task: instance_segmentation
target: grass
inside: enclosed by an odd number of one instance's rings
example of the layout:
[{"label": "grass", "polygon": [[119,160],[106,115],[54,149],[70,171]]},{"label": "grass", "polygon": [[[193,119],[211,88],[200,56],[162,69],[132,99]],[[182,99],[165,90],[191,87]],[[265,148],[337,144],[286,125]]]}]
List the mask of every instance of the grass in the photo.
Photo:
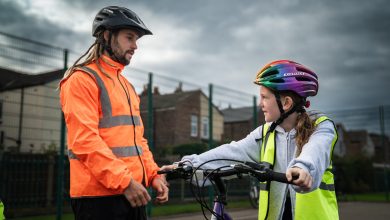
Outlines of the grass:
[{"label": "grass", "polygon": [[[185,204],[171,204],[153,207],[152,212],[152,216],[161,216],[177,214],[184,213],[197,212],[201,212],[201,208],[199,204],[197,203],[187,203]],[[251,206],[248,200],[240,200],[238,201],[229,201],[228,204],[227,209],[242,208],[250,208]]]},{"label": "grass", "polygon": [[[389,202],[389,200],[387,200],[386,195],[385,193],[365,193],[363,194],[349,194],[338,196],[339,201],[356,201],[373,202]],[[390,198],[390,195],[389,196]]]},{"label": "grass", "polygon": [[[178,214],[196,212],[201,212],[201,209],[199,204],[194,202],[193,203],[175,204],[169,204],[158,206],[153,206],[152,211],[152,216],[164,216]],[[238,201],[229,201],[227,208],[227,209],[242,208],[249,208],[251,207],[249,201],[244,200],[240,200]],[[54,220],[56,219],[56,215],[47,215],[43,216],[26,217],[20,218],[13,218],[13,220]],[[74,218],[73,214],[63,214],[62,216],[62,220],[74,220]]]}]

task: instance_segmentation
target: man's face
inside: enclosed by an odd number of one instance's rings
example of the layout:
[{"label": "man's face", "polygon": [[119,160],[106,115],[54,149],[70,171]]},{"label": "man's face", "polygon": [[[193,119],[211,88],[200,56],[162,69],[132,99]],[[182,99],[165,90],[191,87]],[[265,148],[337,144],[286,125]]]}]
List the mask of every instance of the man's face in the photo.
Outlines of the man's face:
[{"label": "man's face", "polygon": [[134,53],[137,48],[137,46],[136,42],[139,38],[138,34],[134,31],[129,29],[121,29],[117,34],[113,35],[111,47],[113,52],[115,56],[121,64],[126,65],[128,65]]}]

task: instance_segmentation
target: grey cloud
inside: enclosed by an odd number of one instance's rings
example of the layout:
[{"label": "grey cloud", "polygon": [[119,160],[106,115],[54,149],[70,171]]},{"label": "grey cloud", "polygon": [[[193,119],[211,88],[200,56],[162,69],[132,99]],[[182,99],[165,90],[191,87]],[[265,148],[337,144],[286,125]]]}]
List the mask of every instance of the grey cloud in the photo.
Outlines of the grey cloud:
[{"label": "grey cloud", "polygon": [[[320,108],[337,108],[341,105],[356,106],[386,104],[390,104],[390,100],[384,95],[390,93],[386,83],[390,81],[390,63],[388,63],[390,55],[390,8],[386,0],[358,1],[351,0],[339,1],[334,0],[324,1],[300,0],[266,1],[228,1],[224,0],[202,1],[183,0],[179,1],[168,0],[150,1],[109,1],[113,5],[124,5],[142,16],[146,12],[142,9],[150,10],[155,20],[162,16],[170,16],[173,25],[181,29],[197,28],[200,32],[188,45],[179,45],[186,48],[170,48],[174,50],[183,50],[191,52],[188,57],[182,59],[173,64],[155,63],[141,68],[204,85],[204,79],[217,84],[255,94],[257,93],[257,87],[252,85],[253,77],[260,67],[270,60],[284,58],[292,59],[307,65],[319,73],[321,82],[320,94],[312,101]],[[71,48],[81,53],[93,39],[85,33],[73,33],[66,27],[57,26],[47,19],[28,16],[14,3],[0,1],[0,18],[7,23],[0,30],[10,33]],[[101,8],[107,5],[107,1],[98,1],[88,0],[84,1],[70,0],[65,10],[75,9],[94,14]],[[156,23],[151,20],[145,23],[153,27]],[[175,41],[175,34],[173,32],[170,40]],[[159,56],[159,54],[150,54],[150,56]],[[158,33],[154,38],[159,39]]]}]

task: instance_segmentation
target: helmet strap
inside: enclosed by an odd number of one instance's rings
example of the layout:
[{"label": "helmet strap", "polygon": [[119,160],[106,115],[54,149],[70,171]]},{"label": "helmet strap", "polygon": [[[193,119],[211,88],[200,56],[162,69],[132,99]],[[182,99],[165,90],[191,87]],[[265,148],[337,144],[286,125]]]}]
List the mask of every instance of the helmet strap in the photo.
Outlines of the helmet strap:
[{"label": "helmet strap", "polygon": [[284,110],[281,102],[281,98],[279,92],[275,92],[275,95],[276,99],[281,115],[279,119],[272,123],[268,132],[273,132],[277,125],[279,125],[290,115],[295,112],[301,113],[305,112],[304,106],[303,106],[306,101],[305,97],[304,99],[303,97],[301,103],[295,104],[294,104],[292,108],[286,112]]},{"label": "helmet strap", "polygon": [[285,110],[284,112],[283,106],[281,101],[281,97],[279,92],[277,91],[274,92],[274,93],[278,107],[281,114],[281,115],[284,114]]}]

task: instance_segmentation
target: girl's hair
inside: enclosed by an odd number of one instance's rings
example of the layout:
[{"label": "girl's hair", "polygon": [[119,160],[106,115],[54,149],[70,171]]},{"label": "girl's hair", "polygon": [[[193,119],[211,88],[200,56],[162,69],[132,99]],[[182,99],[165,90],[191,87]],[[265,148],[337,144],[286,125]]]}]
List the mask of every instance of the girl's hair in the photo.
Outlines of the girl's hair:
[{"label": "girl's hair", "polygon": [[[95,62],[95,63],[101,72],[106,76],[112,80],[112,79],[103,69],[99,63],[98,60],[103,54],[105,49],[105,42],[103,34],[104,31],[101,31],[96,38],[95,42],[94,42],[82,56],[78,58],[70,68],[68,68],[63,77],[60,83],[71,76],[78,67],[81,67],[90,64],[90,63]],[[115,38],[117,34],[117,32],[113,31],[112,34]],[[85,60],[82,62],[79,61],[86,56]]]},{"label": "girl's hair", "polygon": [[[296,131],[296,135],[295,139],[297,147],[297,157],[301,152],[304,144],[306,144],[311,136],[315,129],[315,121],[310,118],[306,111],[298,111],[297,123],[295,127]],[[302,97],[301,97],[294,92],[290,91],[281,91],[280,94],[282,96],[287,96],[291,97],[294,103],[299,105],[304,105],[306,103],[302,103]]]}]

